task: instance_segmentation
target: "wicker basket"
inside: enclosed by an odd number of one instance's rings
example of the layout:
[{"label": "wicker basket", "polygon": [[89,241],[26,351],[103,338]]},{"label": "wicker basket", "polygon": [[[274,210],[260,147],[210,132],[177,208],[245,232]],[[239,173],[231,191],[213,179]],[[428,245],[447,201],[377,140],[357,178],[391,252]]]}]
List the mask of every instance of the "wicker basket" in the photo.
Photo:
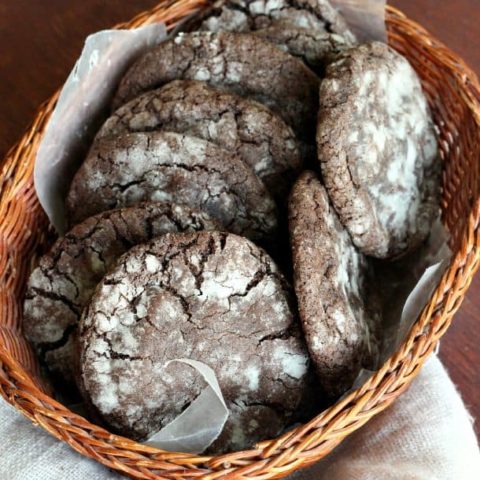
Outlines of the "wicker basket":
[{"label": "wicker basket", "polygon": [[[347,436],[390,405],[408,386],[447,329],[455,312],[460,305],[479,263],[480,255],[480,86],[478,80],[465,63],[422,28],[394,8],[387,7],[387,20],[390,44],[408,58],[421,77],[439,132],[439,142],[444,163],[442,206],[444,224],[451,234],[452,260],[440,283],[402,346],[367,383],[309,422],[275,439],[261,442],[254,449],[215,457],[161,451],[112,434],[72,412],[54,400],[42,386],[36,360],[22,334],[21,327],[21,307],[26,278],[39,251],[45,249],[51,237],[47,219],[40,206],[33,187],[33,168],[36,151],[57,98],[58,93],[41,107],[31,126],[17,145],[8,153],[0,172],[0,393],[11,404],[34,422],[84,455],[137,479],[261,479],[280,478],[325,456]],[[171,28],[188,14],[205,5],[205,0],[175,0],[161,3],[151,11],[142,14],[120,28],[131,28],[162,20]]]}]

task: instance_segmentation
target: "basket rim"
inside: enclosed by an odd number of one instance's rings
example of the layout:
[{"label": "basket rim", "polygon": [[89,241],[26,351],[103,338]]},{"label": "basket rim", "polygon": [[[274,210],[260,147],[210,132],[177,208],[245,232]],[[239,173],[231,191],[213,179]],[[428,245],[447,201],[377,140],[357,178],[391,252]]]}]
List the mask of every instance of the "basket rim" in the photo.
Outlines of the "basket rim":
[{"label": "basket rim", "polygon": [[[450,324],[453,315],[458,309],[473,275],[480,265],[480,198],[477,198],[468,219],[468,227],[458,251],[453,257],[437,288],[401,346],[366,383],[307,423],[274,439],[260,442],[252,450],[236,452],[215,457],[163,451],[108,432],[74,413],[42,391],[24,367],[13,356],[4,344],[0,343],[0,394],[11,404],[32,421],[85,456],[91,457],[109,467],[138,478],[169,478],[176,472],[176,478],[280,478],[302,466],[306,466],[323,457],[339,444],[346,436],[359,428],[375,415],[386,408],[407,388]],[[31,125],[18,143],[9,150],[0,169],[0,211],[4,214],[9,205],[15,204],[18,187],[13,180],[31,181],[31,169],[38,145],[59,95],[59,90],[40,107]],[[480,83],[476,75],[458,55],[454,53],[417,23],[411,20],[396,7],[386,6],[388,21],[394,23],[409,21],[413,32],[418,32],[424,44],[441,52],[444,66],[449,69],[459,86],[459,90],[480,131]],[[164,0],[151,10],[141,13],[129,22],[119,24],[115,28],[131,28],[163,20],[171,30],[185,15],[185,10],[192,12],[209,4],[209,0]],[[99,449],[114,447],[103,456],[74,437],[92,439]],[[0,230],[0,243],[9,244],[6,233]],[[49,421],[57,423],[54,428]],[[164,477],[151,472],[160,472]]]}]

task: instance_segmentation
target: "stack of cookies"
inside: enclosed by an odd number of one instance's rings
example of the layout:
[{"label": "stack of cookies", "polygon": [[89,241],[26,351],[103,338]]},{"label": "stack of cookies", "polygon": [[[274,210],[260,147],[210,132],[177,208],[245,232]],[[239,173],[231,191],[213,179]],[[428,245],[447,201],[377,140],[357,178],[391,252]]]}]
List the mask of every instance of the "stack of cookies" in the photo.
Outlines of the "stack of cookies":
[{"label": "stack of cookies", "polygon": [[[439,166],[433,125],[418,78],[406,60],[383,43],[358,44],[341,15],[325,0],[230,0],[215,5],[189,25],[199,31],[179,34],[142,55],[125,74],[112,101],[112,114],[98,132],[88,154],[71,183],[65,202],[70,231],[55,243],[29,277],[24,306],[24,331],[56,384],[78,387],[93,417],[113,430],[138,440],[146,440],[185,410],[207,385],[199,373],[174,359],[188,358],[203,362],[214,370],[230,413],[225,428],[209,449],[209,453],[248,448],[261,439],[278,435],[314,403],[318,408],[324,401],[311,395],[314,390],[330,401],[348,390],[362,368],[376,368],[381,337],[381,299],[375,281],[371,260],[387,262],[410,253],[425,240],[439,207]],[[285,228],[288,219],[291,248],[285,248]]]}]

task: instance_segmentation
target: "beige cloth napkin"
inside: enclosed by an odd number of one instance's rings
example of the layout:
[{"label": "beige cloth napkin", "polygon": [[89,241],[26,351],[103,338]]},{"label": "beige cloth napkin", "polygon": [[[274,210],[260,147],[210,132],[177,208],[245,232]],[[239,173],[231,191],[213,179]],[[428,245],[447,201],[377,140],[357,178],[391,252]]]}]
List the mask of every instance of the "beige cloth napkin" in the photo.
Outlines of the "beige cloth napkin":
[{"label": "beige cloth napkin", "polygon": [[[444,368],[436,357],[431,357],[408,391],[404,394],[386,411],[378,415],[359,431],[352,435],[326,459],[307,469],[290,476],[291,480],[480,480],[480,451],[472,426],[472,421],[459,395]],[[0,400],[0,480],[116,480],[122,477],[91,460],[84,458],[31,423],[4,402]]]},{"label": "beige cloth napkin", "polygon": [[473,421],[463,403],[460,396],[440,361],[434,356],[428,361],[409,389],[386,411],[373,418],[366,426],[353,434],[346,440],[327,458],[310,468],[292,476],[290,480],[447,480],[480,480],[480,453],[477,439],[472,427]]}]

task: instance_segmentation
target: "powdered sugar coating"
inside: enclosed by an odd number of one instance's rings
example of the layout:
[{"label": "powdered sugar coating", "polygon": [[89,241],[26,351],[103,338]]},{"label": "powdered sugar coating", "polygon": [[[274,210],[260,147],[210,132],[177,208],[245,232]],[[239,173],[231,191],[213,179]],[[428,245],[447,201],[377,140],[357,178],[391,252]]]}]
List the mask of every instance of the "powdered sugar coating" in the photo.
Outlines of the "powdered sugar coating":
[{"label": "powdered sugar coating", "polygon": [[[264,436],[275,435],[288,423],[304,392],[309,361],[291,305],[289,288],[271,259],[261,250],[246,239],[230,234],[204,232],[199,234],[168,235],[129,251],[103,280],[82,318],[80,339],[81,353],[81,387],[88,399],[112,428],[135,438],[144,438],[158,430],[182,411],[202,390],[205,381],[195,372],[177,361],[166,366],[167,361],[177,358],[191,358],[205,363],[214,370],[231,413],[225,430],[212,447],[215,452],[247,447]],[[151,255],[159,260],[155,271],[149,271],[146,264]]]},{"label": "powdered sugar coating", "polygon": [[222,0],[213,5],[212,11],[206,13],[206,19],[202,22],[201,29],[211,31],[226,31],[247,32],[269,27],[281,21],[286,21],[293,26],[311,31],[323,33],[335,33],[344,37],[347,42],[355,42],[355,37],[348,27],[342,15],[327,0]]},{"label": "powdered sugar coating", "polygon": [[279,21],[268,27],[263,29],[257,30],[255,34],[273,43],[279,48],[293,55],[302,59],[311,69],[321,77],[323,77],[326,66],[335,59],[338,54],[352,45],[342,37],[336,34],[327,33],[291,25],[291,23]]},{"label": "powdered sugar coating", "polygon": [[275,203],[261,182],[248,166],[232,153],[198,138],[169,132],[151,132],[126,134],[111,138],[103,138],[96,141],[88,156],[73,179],[66,201],[66,210],[73,223],[100,211],[115,207],[132,205],[142,201],[170,201],[202,209],[227,229],[256,240],[265,241],[273,236],[277,227],[277,219]]},{"label": "powdered sugar coating", "polygon": [[49,252],[41,258],[38,267],[34,269],[28,281],[24,304],[23,331],[51,373],[63,381],[72,382],[75,359],[75,348],[73,340],[79,318],[84,307],[89,301],[97,284],[117,259],[131,247],[168,232],[176,232],[218,229],[218,225],[204,213],[181,205],[158,203],[148,203],[134,207],[108,211],[90,218],[77,225],[63,237],[57,240]]},{"label": "powdered sugar coating", "polygon": [[302,323],[311,357],[318,373],[319,379],[326,392],[332,396],[337,396],[349,388],[361,368],[374,368],[378,352],[380,319],[375,299],[369,296],[369,284],[370,268],[364,256],[356,250],[348,233],[340,223],[334,210],[330,205],[327,193],[313,172],[306,171],[299,177],[292,191],[289,203],[289,221],[294,271],[294,283]]},{"label": "powdered sugar coating", "polygon": [[328,67],[326,77],[321,86],[317,142],[320,162],[326,187],[343,224],[347,227],[355,243],[364,253],[381,258],[398,256],[417,247],[427,236],[432,222],[439,212],[440,165],[433,125],[419,79],[407,60],[384,44],[374,42],[351,49],[340,55],[339,59]]},{"label": "powdered sugar coating", "polygon": [[295,177],[302,165],[298,142],[291,128],[286,125],[280,117],[258,102],[217,90],[202,82],[183,80],[176,80],[159,89],[147,92],[121,107],[108,119],[98,133],[96,138],[111,137],[130,132],[161,130],[187,134],[201,138],[237,154],[246,164],[250,166],[276,198],[283,199],[291,186],[291,179]]},{"label": "powdered sugar coating", "polygon": [[312,141],[318,100],[318,77],[299,60],[281,51],[270,43],[256,36],[237,33],[222,32],[218,33],[206,32],[194,32],[177,36],[164,42],[145,54],[133,64],[122,80],[113,101],[113,107],[116,108],[144,92],[161,86],[173,80],[184,79],[203,81],[219,89],[231,92],[259,101],[280,115],[295,131],[300,138]]}]

